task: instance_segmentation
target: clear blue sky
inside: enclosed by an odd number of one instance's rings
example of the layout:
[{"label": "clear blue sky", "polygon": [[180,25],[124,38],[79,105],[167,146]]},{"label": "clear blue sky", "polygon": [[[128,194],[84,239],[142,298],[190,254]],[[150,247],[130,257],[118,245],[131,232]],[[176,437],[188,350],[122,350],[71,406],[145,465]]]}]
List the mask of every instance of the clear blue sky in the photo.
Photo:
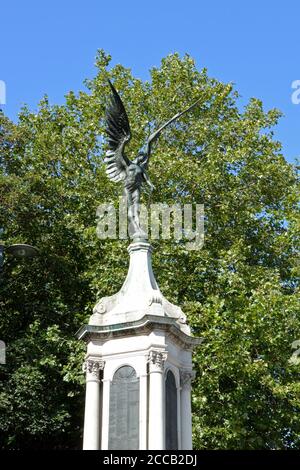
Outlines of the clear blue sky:
[{"label": "clear blue sky", "polygon": [[7,103],[2,107],[8,116],[15,120],[21,104],[26,103],[34,110],[43,94],[47,93],[52,103],[63,103],[65,92],[83,89],[82,81],[94,75],[94,59],[97,48],[103,48],[113,56],[113,63],[120,63],[132,69],[134,74],[141,78],[147,78],[149,68],[160,63],[160,59],[171,52],[188,53],[195,58],[198,68],[207,67],[209,74],[225,82],[232,81],[242,96],[242,104],[253,96],[263,99],[266,108],[279,107],[285,115],[274,135],[283,142],[284,153],[291,163],[300,155],[299,131],[300,127],[300,105],[291,104],[292,82],[300,79],[299,33],[300,29],[300,0],[216,0],[212,1],[196,0],[122,0],[107,1],[97,0],[43,0],[8,0],[0,3],[0,36],[1,46],[0,79],[6,82],[7,90]]}]

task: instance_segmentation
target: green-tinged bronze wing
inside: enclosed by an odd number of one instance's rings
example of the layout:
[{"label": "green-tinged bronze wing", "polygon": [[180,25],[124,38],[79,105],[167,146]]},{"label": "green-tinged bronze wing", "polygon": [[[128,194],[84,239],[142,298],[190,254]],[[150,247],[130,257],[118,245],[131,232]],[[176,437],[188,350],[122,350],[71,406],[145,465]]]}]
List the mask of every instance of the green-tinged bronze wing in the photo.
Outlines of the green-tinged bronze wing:
[{"label": "green-tinged bronze wing", "polygon": [[128,117],[124,106],[118,93],[110,81],[108,81],[112,92],[110,99],[110,103],[106,111],[106,132],[108,136],[108,141],[109,151],[107,151],[104,161],[107,165],[106,172],[109,178],[113,181],[117,182],[125,179],[126,175],[126,169],[131,163],[124,153],[124,148],[131,138],[131,132]]}]

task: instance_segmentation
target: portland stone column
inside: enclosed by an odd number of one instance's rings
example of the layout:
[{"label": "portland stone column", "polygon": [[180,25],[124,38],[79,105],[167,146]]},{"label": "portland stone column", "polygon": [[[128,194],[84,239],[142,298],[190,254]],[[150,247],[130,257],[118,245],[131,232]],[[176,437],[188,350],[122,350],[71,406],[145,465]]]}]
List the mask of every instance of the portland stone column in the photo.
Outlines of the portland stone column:
[{"label": "portland stone column", "polygon": [[100,380],[99,375],[104,366],[103,361],[98,360],[88,359],[83,363],[83,370],[86,374],[86,395],[85,406],[84,429],[84,433],[83,450],[96,450],[100,449],[100,418],[99,414],[100,412]]},{"label": "portland stone column", "polygon": [[163,351],[152,350],[149,354],[149,437],[148,450],[161,450],[165,449],[165,410],[164,401],[165,403],[164,384],[165,380],[164,373],[165,362],[167,358],[167,353]]}]

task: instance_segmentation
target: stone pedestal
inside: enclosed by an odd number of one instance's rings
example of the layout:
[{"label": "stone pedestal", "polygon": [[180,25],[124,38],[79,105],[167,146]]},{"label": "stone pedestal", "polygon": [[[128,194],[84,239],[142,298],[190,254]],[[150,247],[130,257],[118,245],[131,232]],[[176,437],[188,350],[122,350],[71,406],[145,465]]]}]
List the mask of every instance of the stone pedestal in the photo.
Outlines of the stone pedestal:
[{"label": "stone pedestal", "polygon": [[140,241],[131,244],[128,249],[130,256],[130,264],[128,274],[120,292],[110,297],[102,298],[95,307],[88,325],[83,326],[78,333],[78,338],[87,341],[87,354],[84,368],[86,372],[86,400],[84,434],[84,449],[147,449],[152,450],[177,449],[192,449],[190,392],[192,375],[192,349],[202,341],[191,336],[190,329],[186,322],[186,318],[181,309],[167,301],[161,293],[153,274],[151,263],[151,246],[148,242]]}]

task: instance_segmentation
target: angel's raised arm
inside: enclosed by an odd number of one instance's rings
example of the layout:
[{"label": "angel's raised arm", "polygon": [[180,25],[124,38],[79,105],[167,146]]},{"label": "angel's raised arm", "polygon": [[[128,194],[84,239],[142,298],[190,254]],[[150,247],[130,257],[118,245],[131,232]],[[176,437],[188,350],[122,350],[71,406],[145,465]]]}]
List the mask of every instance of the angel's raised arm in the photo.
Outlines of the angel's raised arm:
[{"label": "angel's raised arm", "polygon": [[163,130],[173,122],[178,119],[184,114],[191,110],[192,109],[197,105],[201,98],[200,98],[190,106],[181,112],[178,113],[165,123],[158,129],[153,133],[152,133],[148,139],[147,144],[146,150],[147,162],[150,157],[152,144],[156,141]]}]

